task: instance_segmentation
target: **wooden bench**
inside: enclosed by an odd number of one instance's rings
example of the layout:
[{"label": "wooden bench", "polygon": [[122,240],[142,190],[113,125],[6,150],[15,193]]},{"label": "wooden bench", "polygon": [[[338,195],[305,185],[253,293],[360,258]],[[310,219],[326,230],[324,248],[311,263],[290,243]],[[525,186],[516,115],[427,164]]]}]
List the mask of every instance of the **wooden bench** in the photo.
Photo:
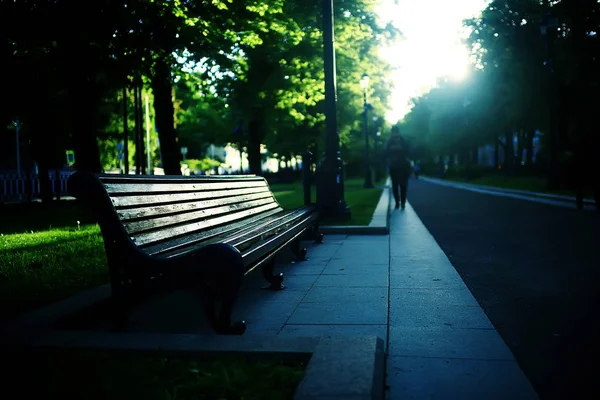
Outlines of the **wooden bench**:
[{"label": "wooden bench", "polygon": [[259,266],[271,289],[283,289],[283,274],[274,275],[274,256],[289,244],[298,259],[304,259],[307,251],[299,246],[301,238],[310,234],[319,243],[323,237],[318,231],[318,213],[315,206],[310,205],[291,211],[283,210],[277,202],[264,178],[250,175],[201,177],[108,175],[77,172],[68,179],[68,192],[91,208],[99,223],[103,237],[109,266],[114,330],[125,330],[132,306],[139,301],[167,290],[191,290],[201,295],[206,316],[214,331],[220,334],[243,334],[246,327],[243,321],[231,323],[230,319],[234,304],[245,274]]}]

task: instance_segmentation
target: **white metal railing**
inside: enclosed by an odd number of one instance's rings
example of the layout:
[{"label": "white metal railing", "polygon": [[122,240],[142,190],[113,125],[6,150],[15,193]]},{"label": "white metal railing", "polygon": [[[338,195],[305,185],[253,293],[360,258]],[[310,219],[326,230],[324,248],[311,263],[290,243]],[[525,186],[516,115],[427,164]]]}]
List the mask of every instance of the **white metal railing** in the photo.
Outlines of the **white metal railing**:
[{"label": "white metal railing", "polygon": [[[31,201],[40,198],[40,185],[38,173],[25,173],[21,172],[20,174],[14,173],[0,174],[0,203],[21,202]],[[50,186],[53,197],[63,197],[68,195],[67,186],[67,181],[72,172],[70,171],[50,170],[49,173]]]}]

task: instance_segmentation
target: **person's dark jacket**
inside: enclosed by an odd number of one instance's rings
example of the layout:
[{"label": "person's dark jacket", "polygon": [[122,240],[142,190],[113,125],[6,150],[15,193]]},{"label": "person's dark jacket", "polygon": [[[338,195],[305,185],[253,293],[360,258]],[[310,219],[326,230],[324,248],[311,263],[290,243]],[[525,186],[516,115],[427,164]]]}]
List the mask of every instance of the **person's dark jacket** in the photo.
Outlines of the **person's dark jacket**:
[{"label": "person's dark jacket", "polygon": [[409,157],[410,156],[407,144],[403,138],[399,136],[392,136],[388,142],[385,149],[385,154],[389,170],[409,174],[411,167]]}]

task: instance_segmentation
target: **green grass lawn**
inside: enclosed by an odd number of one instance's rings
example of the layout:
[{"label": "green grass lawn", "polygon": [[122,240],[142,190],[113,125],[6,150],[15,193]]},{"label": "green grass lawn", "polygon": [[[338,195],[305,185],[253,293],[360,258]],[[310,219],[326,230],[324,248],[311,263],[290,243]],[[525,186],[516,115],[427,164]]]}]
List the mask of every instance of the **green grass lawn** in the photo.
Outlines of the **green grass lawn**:
[{"label": "green grass lawn", "polygon": [[6,385],[3,389],[7,393],[19,393],[20,397],[44,398],[50,396],[63,399],[218,399],[237,400],[292,399],[296,388],[303,376],[307,360],[291,362],[247,360],[230,356],[211,360],[197,360],[160,354],[146,355],[118,352],[104,352],[88,350],[36,349],[25,352],[14,353],[3,360],[9,368],[5,370]]},{"label": "green grass lawn", "polygon": [[0,321],[10,319],[23,312],[73,295],[83,290],[103,284],[108,282],[108,272],[102,238],[99,229],[96,225],[85,225],[78,228],[54,228],[43,231],[32,231],[21,233],[0,234]]},{"label": "green grass lawn", "polygon": [[[369,224],[382,192],[381,188],[366,189],[362,187],[364,182],[362,178],[352,178],[344,181],[345,196],[345,200],[351,212],[351,217],[348,221],[332,223],[339,225],[361,225],[365,226]],[[302,182],[291,184],[276,184],[270,185],[277,200],[284,209],[291,209],[303,206],[303,193]],[[312,197],[311,202],[316,202],[316,190],[313,185],[311,193]],[[384,181],[378,184],[383,185]]]}]

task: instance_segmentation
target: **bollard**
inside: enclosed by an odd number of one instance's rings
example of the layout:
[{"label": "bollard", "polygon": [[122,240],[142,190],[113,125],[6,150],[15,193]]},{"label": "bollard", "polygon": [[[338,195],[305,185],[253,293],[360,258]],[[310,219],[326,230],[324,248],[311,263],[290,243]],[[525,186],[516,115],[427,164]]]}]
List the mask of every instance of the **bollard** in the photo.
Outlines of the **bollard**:
[{"label": "bollard", "polygon": [[311,195],[312,175],[311,166],[312,168],[313,156],[310,151],[304,151],[303,156],[302,162],[303,180],[304,205],[307,205],[311,204]]}]

